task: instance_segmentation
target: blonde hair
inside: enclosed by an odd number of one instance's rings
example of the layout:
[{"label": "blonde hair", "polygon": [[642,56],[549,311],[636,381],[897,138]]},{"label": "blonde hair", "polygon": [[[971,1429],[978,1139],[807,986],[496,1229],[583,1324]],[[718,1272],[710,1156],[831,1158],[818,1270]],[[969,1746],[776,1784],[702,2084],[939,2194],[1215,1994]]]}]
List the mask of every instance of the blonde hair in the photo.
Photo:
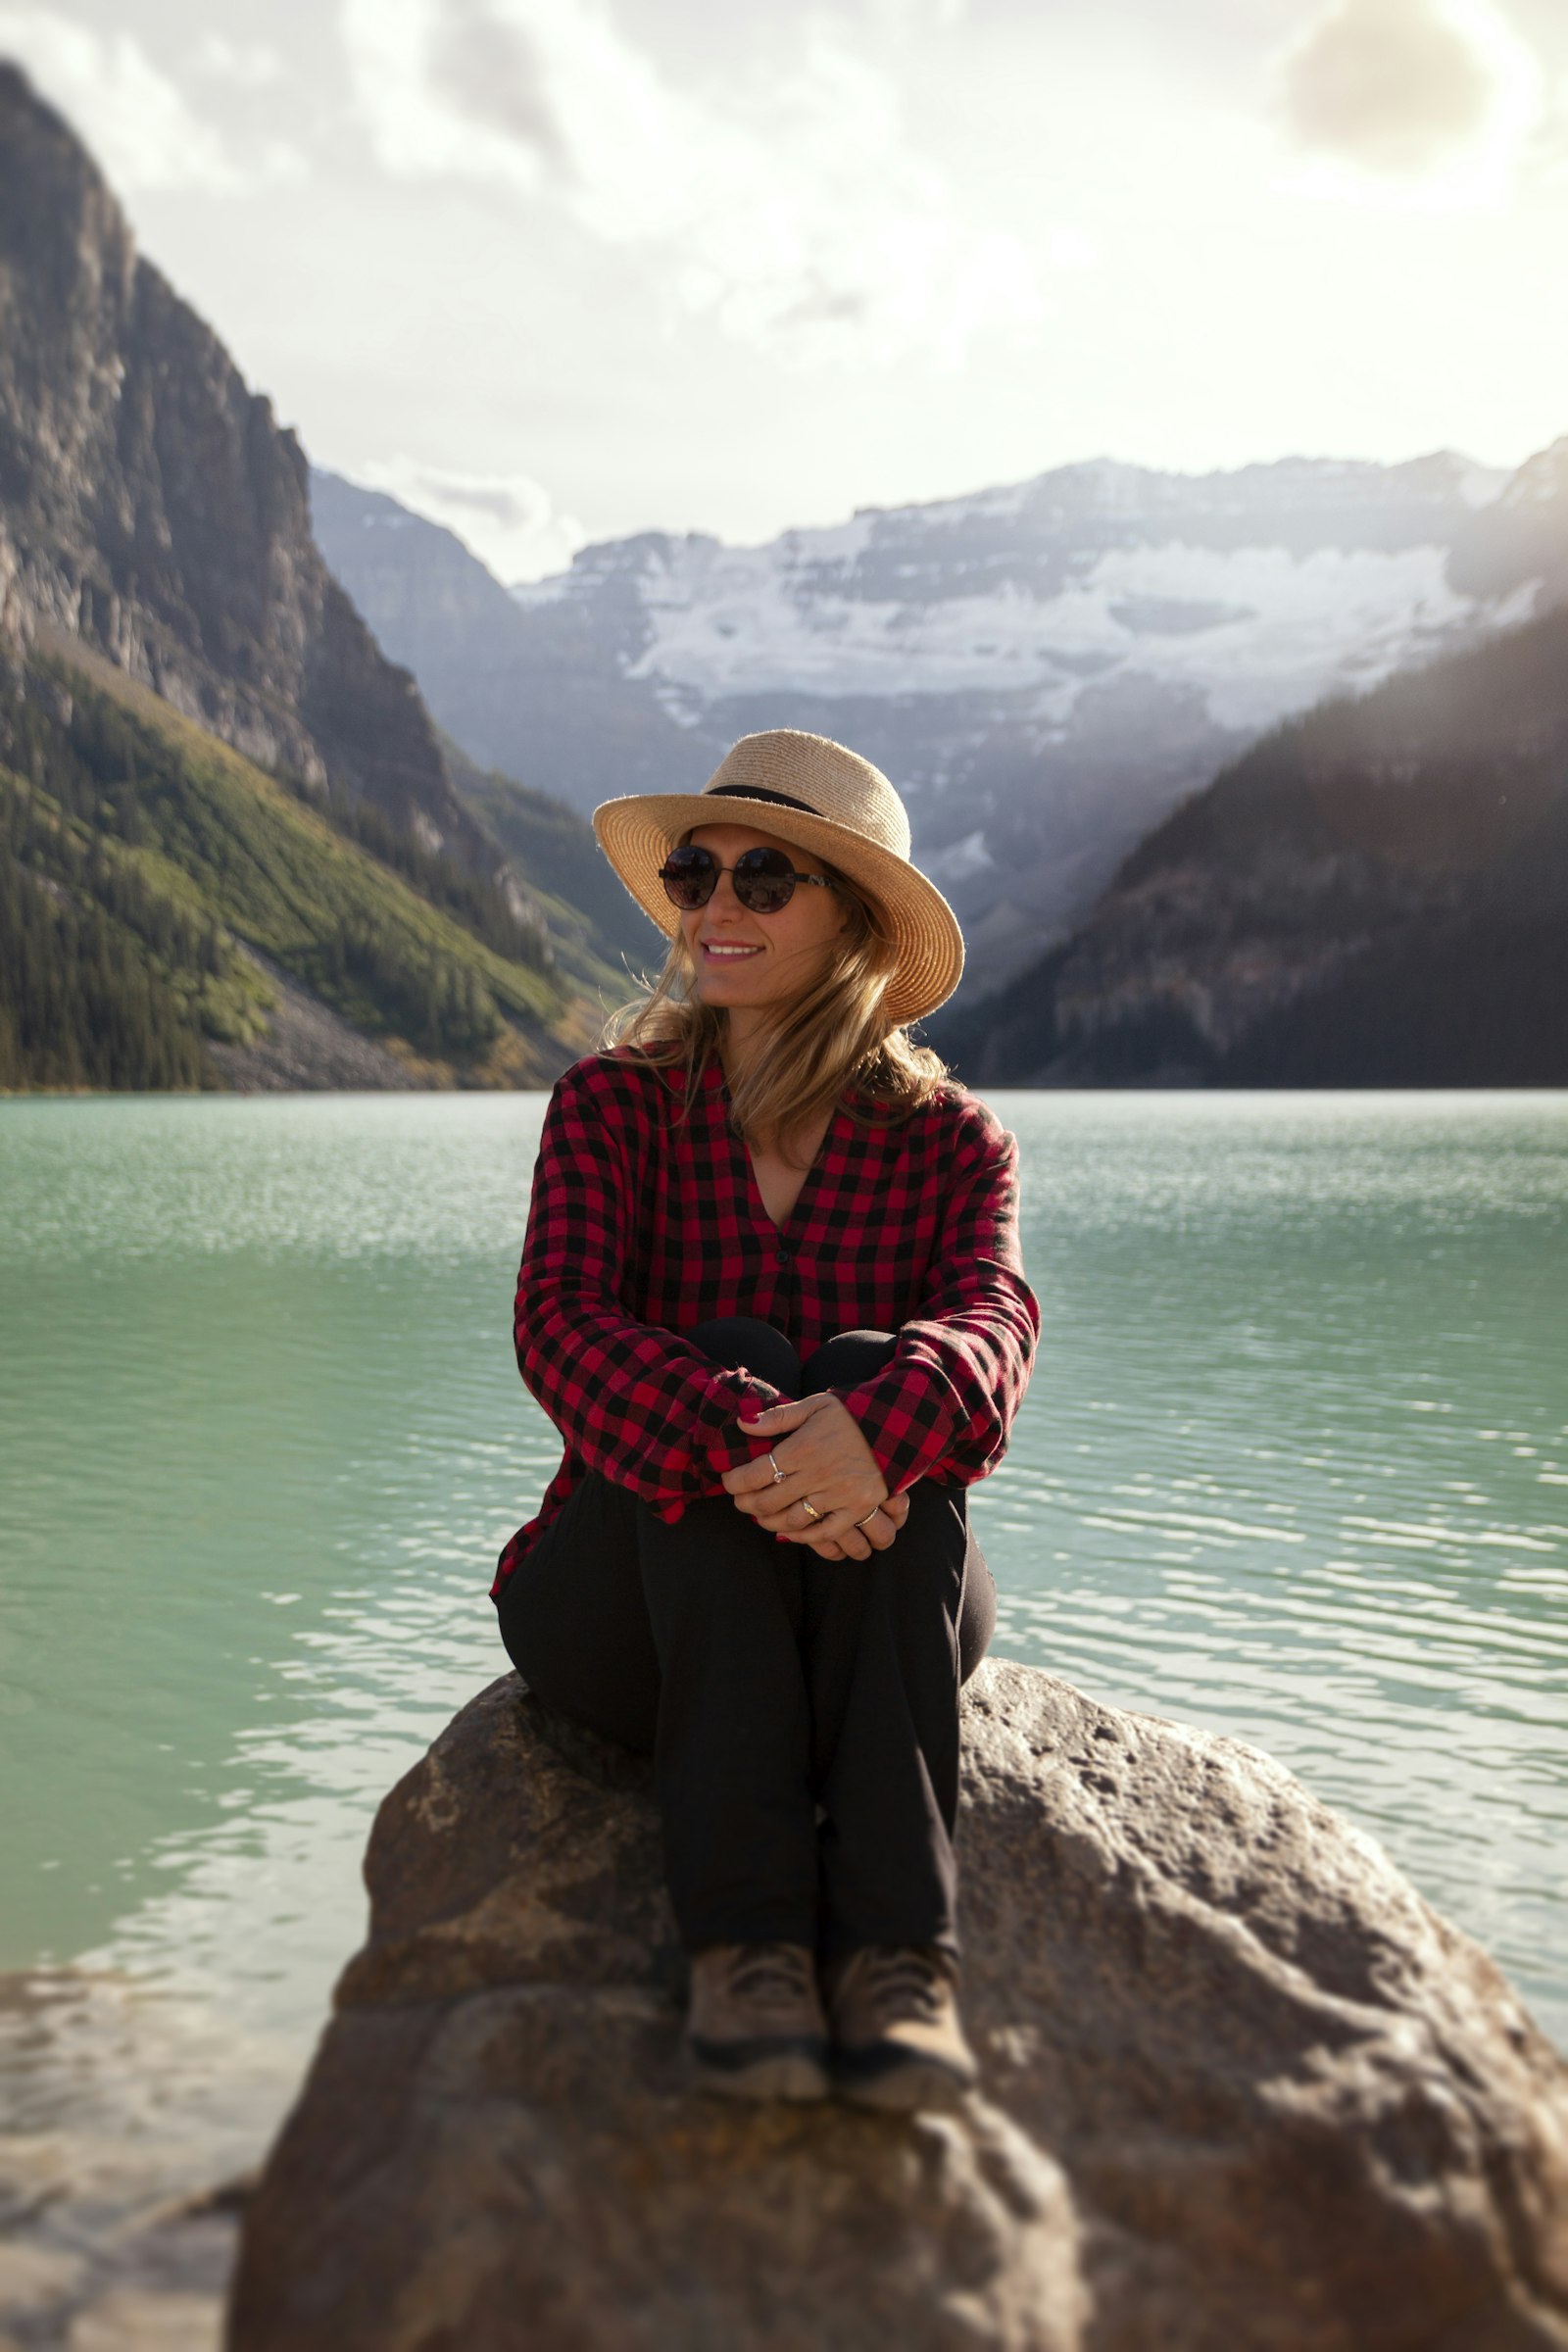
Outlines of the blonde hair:
[{"label": "blonde hair", "polygon": [[[912,1044],[905,1027],[889,1027],[881,1010],[898,958],[897,944],[874,903],[821,859],[848,915],[843,931],[829,942],[826,963],[814,981],[770,1013],[757,1049],[731,1085],[729,1122],[748,1141],[773,1139],[784,1157],[790,1160],[789,1141],[834,1107],[851,1085],[882,1115],[875,1120],[845,1104],[860,1125],[890,1124],[927,1103],[950,1080],[949,1068],[932,1050]],[[702,1074],[720,1049],[726,1022],[725,1010],[708,1005],[692,993],[697,971],[678,928],[660,973],[643,979],[643,993],[609,1014],[600,1038],[599,1052],[634,1051],[653,1066],[684,1071],[686,1116]]]}]

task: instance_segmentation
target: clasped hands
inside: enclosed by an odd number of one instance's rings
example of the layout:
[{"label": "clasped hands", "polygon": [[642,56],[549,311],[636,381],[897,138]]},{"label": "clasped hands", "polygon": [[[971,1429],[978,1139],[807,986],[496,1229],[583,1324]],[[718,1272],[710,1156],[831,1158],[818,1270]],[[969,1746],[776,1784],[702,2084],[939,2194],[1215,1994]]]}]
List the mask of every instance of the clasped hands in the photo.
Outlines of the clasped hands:
[{"label": "clasped hands", "polygon": [[[881,1472],[859,1427],[840,1397],[826,1392],[797,1400],[785,1400],[738,1424],[747,1436],[764,1441],[784,1477],[776,1481],[766,1452],[722,1474],[722,1483],[738,1508],[773,1535],[808,1545],[825,1559],[863,1558],[890,1545],[909,1513],[908,1494],[889,1494]],[[818,1517],[814,1520],[800,1506],[808,1495]]]}]

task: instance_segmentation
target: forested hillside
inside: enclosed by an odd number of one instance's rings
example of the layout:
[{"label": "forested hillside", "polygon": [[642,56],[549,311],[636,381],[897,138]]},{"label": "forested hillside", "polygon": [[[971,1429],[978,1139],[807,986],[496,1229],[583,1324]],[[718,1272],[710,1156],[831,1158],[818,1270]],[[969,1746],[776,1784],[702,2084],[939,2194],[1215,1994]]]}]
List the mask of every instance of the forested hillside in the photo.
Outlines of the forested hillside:
[{"label": "forested hillside", "polygon": [[502,847],[545,924],[563,966],[598,983],[608,963],[623,980],[627,971],[662,962],[667,944],[628,893],[599,848],[590,823],[554,795],[527,787],[500,771],[483,771],[454,744],[443,741],[458,795]]},{"label": "forested hillside", "polygon": [[974,1084],[1326,1086],[1568,1085],[1568,610],[1557,610],[1482,647],[1398,676],[1363,697],[1340,699],[1271,733],[1174,814],[1132,854],[1088,922],[1009,988],[933,1027],[933,1040]]},{"label": "forested hillside", "polygon": [[579,1051],[591,1011],[538,921],[517,915],[504,892],[339,790],[271,777],[119,674],[45,658],[0,675],[0,1086],[192,1087],[243,1082],[243,1052],[267,1035],[279,996],[269,967],[292,978],[360,1037],[380,1041],[417,1082],[491,1085],[539,1083]]}]

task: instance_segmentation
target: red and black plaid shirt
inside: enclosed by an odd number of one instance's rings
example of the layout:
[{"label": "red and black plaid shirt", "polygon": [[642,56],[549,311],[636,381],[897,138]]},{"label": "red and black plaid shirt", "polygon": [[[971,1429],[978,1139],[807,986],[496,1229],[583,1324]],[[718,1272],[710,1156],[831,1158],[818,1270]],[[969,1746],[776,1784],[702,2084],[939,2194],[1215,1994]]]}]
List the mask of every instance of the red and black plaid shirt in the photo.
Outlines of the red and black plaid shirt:
[{"label": "red and black plaid shirt", "polygon": [[1039,1306],[1023,1276],[1017,1238],[1017,1142],[976,1098],[950,1087],[902,1123],[865,1128],[839,1106],[788,1220],[776,1228],[763,1205],[744,1144],[729,1126],[727,1088],[716,1060],[701,1076],[683,1125],[684,1079],[622,1049],[579,1061],[558,1081],[545,1118],[515,1299],[514,1340],[522,1379],[564,1438],[566,1452],[538,1512],[504,1547],[493,1593],[590,1468],[640,1496],[669,1522],[692,1500],[722,1492],[721,1473],[766,1449],[739,1429],[739,1415],[777,1401],[780,1393],[760,1377],[717,1366],[679,1336],[711,1317],[760,1316],[788,1336],[804,1358],[835,1333],[869,1327],[898,1333],[897,1351],[883,1371],[838,1394],[856,1418],[892,1493],[925,1478],[962,1486],[984,1477],[1002,1458],[1039,1337]]}]

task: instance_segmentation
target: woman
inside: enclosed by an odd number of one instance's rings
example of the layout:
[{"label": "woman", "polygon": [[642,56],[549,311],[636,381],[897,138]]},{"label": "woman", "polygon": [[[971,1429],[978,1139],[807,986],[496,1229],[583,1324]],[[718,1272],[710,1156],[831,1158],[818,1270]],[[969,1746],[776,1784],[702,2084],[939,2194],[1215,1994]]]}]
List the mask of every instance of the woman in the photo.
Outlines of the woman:
[{"label": "woman", "polygon": [[504,1643],[523,1679],[549,1705],[653,1756],[670,1895],[692,1969],[687,2043],[700,2084],[735,2096],[815,2098],[830,2087],[884,2108],[948,2103],[975,2078],[957,2012],[953,1834],[958,1784],[958,1688],[990,1638],[995,1587],[967,1529],[963,1490],[1001,1459],[1038,1338],[1038,1310],[1017,1256],[1014,1141],[904,1028],[952,994],[963,949],[952,909],[910,862],[904,805],[875,766],[821,737],[781,729],[742,739],[700,794],[623,797],[595,811],[597,837],[623,883],[672,941],[660,980],[556,1086],[544,1124],[516,1298],[515,1349],[524,1381],[562,1432],[566,1453],[537,1516],[507,1544],[494,1588]]}]

